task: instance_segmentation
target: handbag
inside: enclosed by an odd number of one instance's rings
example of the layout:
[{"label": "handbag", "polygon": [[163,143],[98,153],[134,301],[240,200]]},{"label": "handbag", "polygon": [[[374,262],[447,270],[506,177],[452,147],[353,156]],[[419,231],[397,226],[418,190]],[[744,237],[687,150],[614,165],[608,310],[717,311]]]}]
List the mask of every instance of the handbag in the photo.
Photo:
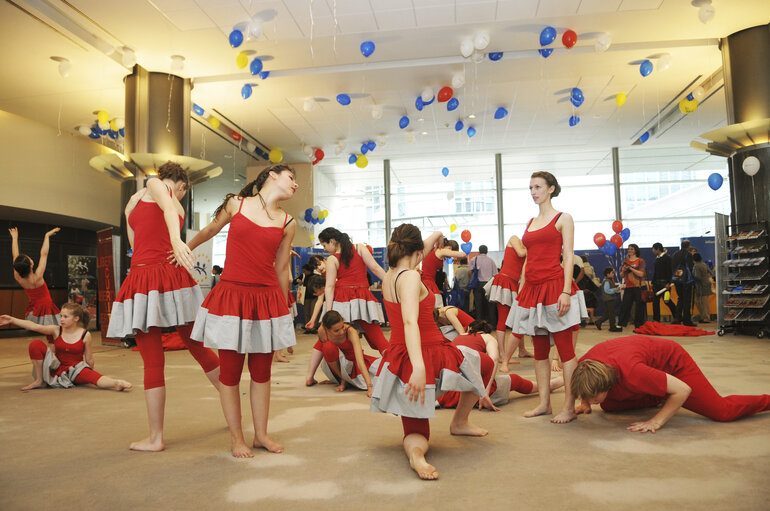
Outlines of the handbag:
[{"label": "handbag", "polygon": [[466,290],[470,290],[469,291],[478,287],[479,282],[479,278],[478,277],[479,271],[477,267],[475,267],[472,271]]},{"label": "handbag", "polygon": [[297,302],[304,304],[306,292],[306,288],[304,285],[300,285],[297,289]]},{"label": "handbag", "polygon": [[652,302],[654,299],[654,293],[650,287],[649,281],[643,284],[641,292],[641,301],[644,303]]}]

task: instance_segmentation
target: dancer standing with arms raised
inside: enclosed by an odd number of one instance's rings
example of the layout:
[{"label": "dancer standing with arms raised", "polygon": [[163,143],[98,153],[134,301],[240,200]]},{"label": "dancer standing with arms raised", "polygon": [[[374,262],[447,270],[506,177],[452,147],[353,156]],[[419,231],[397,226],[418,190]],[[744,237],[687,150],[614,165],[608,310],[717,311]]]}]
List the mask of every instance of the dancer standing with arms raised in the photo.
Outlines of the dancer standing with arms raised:
[{"label": "dancer standing with arms raised", "polygon": [[454,435],[485,436],[487,431],[470,423],[468,419],[475,402],[484,395],[485,389],[481,379],[478,353],[470,352],[466,355],[444,338],[433,319],[434,297],[422,282],[417,271],[413,270],[423,257],[423,242],[419,228],[410,224],[403,224],[394,230],[387,248],[389,269],[383,280],[383,297],[392,329],[390,345],[383,357],[375,379],[371,407],[373,411],[392,413],[401,416],[404,432],[403,447],[411,466],[421,479],[437,479],[439,475],[435,467],[427,463],[425,456],[429,448],[430,428],[428,419],[434,416],[436,398],[445,392],[454,390],[462,393],[449,430]]},{"label": "dancer standing with arms raised", "polygon": [[[175,327],[185,345],[214,385],[218,387],[219,361],[216,353],[190,338],[193,320],[202,300],[202,292],[189,272],[193,266],[192,253],[182,240],[180,233],[184,218],[184,209],[180,203],[189,187],[189,180],[186,172],[178,163],[168,162],[158,169],[158,179],[149,179],[145,188],[132,196],[125,209],[129,242],[133,250],[130,272],[122,284],[113,304],[107,338],[121,338],[134,334],[144,365],[144,385],[150,432],[149,438],[131,444],[131,450],[148,451],[164,450],[163,429],[166,394],[164,372],[165,358],[162,343],[161,327]],[[176,264],[169,262],[169,253],[173,253]]]},{"label": "dancer standing with arms raised", "polygon": [[[527,250],[527,257],[522,272],[523,283],[517,298],[517,306],[512,307],[507,323],[514,333],[533,336],[535,367],[540,403],[536,408],[525,413],[525,418],[551,413],[549,384],[550,378],[550,367],[548,359],[552,337],[564,365],[565,399],[564,409],[550,420],[555,423],[567,423],[576,418],[573,396],[570,387],[571,376],[577,364],[572,341],[572,329],[587,314],[581,292],[573,281],[573,254],[574,222],[569,214],[555,211],[550,199],[558,196],[561,189],[555,177],[547,172],[536,172],[531,175],[530,188],[531,196],[539,208],[539,214],[529,221],[522,241]],[[563,267],[559,264],[563,255]]]},{"label": "dancer standing with arms raised", "polygon": [[[330,226],[319,233],[318,238],[325,251],[331,254],[326,260],[326,276],[325,299],[327,310],[335,310],[339,312],[346,323],[356,323],[363,331],[371,347],[382,354],[388,348],[388,343],[379,324],[384,322],[381,305],[370,291],[367,276],[367,266],[381,281],[386,273],[377,263],[365,245],[361,244],[353,245],[348,235]],[[313,325],[321,310],[322,301],[318,300],[312,318],[306,325]]]},{"label": "dancer standing with arms raised", "polygon": [[188,243],[192,249],[215,236],[225,225],[230,224],[227,240],[225,266],[220,282],[209,294],[198,311],[191,337],[219,350],[221,363],[219,391],[223,410],[231,435],[231,448],[233,457],[254,457],[253,453],[245,441],[241,421],[239,384],[247,353],[250,378],[250,397],[255,435],[251,446],[264,448],[273,453],[282,453],[284,448],[269,438],[267,432],[270,398],[271,363],[274,351],[294,346],[296,341],[291,314],[288,307],[290,253],[296,227],[291,217],[280,208],[280,202],[291,198],[298,187],[292,167],[280,164],[267,167],[237,195],[229,194],[215,212],[214,219]]},{"label": "dancer standing with arms raised", "polygon": [[448,258],[461,258],[466,257],[465,253],[459,251],[459,246],[455,240],[447,240],[440,231],[436,231],[424,241],[424,255],[422,266],[421,280],[435,296],[435,307],[439,308],[444,306],[442,293],[436,283],[436,274],[443,266],[444,260]]}]

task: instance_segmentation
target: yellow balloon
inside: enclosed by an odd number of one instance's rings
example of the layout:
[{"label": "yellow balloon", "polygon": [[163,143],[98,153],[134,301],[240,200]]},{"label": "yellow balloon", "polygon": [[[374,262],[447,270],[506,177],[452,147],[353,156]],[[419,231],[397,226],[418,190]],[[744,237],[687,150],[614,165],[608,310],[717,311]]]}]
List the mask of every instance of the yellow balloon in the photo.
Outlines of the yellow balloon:
[{"label": "yellow balloon", "polygon": [[368,160],[366,156],[362,154],[359,154],[357,158],[355,163],[358,168],[365,168],[368,164]]},{"label": "yellow balloon", "polygon": [[218,129],[220,125],[221,124],[219,119],[211,115],[208,119],[209,124],[215,129]]},{"label": "yellow balloon", "polygon": [[283,157],[282,151],[279,149],[275,148],[270,150],[269,155],[269,160],[273,163],[278,163],[282,161]]},{"label": "yellow balloon", "polygon": [[117,128],[116,121],[115,119],[114,119],[110,121],[110,129],[113,131],[119,131],[119,128]]},{"label": "yellow balloon", "polygon": [[625,93],[621,92],[616,95],[616,96],[615,100],[618,107],[623,106],[627,99],[627,95]]},{"label": "yellow balloon", "polygon": [[323,218],[327,218],[329,213],[328,210],[324,210],[322,211],[323,217]]},{"label": "yellow balloon", "polygon": [[238,68],[243,69],[248,65],[248,56],[245,52],[241,52],[237,55],[236,59],[236,63],[238,67]]},{"label": "yellow balloon", "polygon": [[692,100],[688,100],[684,97],[679,103],[679,108],[682,113],[687,114],[691,113],[696,111],[698,105],[698,101],[694,99]]},{"label": "yellow balloon", "polygon": [[99,110],[97,113],[97,119],[99,123],[107,123],[109,119],[108,114],[107,112],[103,110]]},{"label": "yellow balloon", "polygon": [[457,225],[455,224],[451,224],[450,227],[450,232],[455,232],[456,228],[457,230]]},{"label": "yellow balloon", "polygon": [[314,240],[315,238],[315,236],[311,234],[310,237],[309,235],[310,240]]}]

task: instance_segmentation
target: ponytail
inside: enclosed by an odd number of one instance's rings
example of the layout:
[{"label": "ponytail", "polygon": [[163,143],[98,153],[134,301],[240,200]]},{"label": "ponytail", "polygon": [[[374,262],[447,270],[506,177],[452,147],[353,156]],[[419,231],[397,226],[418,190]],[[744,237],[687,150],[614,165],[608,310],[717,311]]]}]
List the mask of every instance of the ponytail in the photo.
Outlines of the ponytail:
[{"label": "ponytail", "polygon": [[411,224],[402,224],[394,229],[389,243],[387,247],[387,255],[389,266],[393,267],[397,266],[399,260],[416,252],[424,250],[424,244],[419,228]]},{"label": "ponytail", "polygon": [[319,233],[318,238],[321,242],[326,243],[334,239],[338,244],[340,248],[340,261],[343,265],[348,266],[353,257],[353,245],[348,235],[330,226]]},{"label": "ponytail", "polygon": [[[259,196],[263,207],[267,206],[264,200],[259,193],[263,186],[269,176],[270,172],[274,172],[279,174],[284,171],[288,171],[294,174],[294,170],[289,166],[285,164],[269,165],[261,171],[256,178],[244,186],[237,195],[229,192],[225,197],[223,202],[214,212],[213,217],[216,218],[221,211],[225,209],[229,200],[234,197],[248,198],[247,197]],[[268,212],[268,217],[271,218]]]},{"label": "ponytail", "polygon": [[90,315],[88,311],[80,305],[72,302],[69,302],[62,305],[61,309],[65,309],[69,311],[73,316],[78,317],[78,322],[82,328],[87,328],[90,322]]}]

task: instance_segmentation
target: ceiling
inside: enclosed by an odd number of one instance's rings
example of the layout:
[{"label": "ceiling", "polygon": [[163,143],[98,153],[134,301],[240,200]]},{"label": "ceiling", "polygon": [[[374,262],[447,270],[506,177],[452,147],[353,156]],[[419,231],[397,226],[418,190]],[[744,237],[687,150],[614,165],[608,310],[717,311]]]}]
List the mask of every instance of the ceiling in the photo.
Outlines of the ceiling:
[{"label": "ceiling", "polygon": [[[105,109],[111,117],[124,115],[123,77],[130,71],[121,64],[122,46],[133,48],[139,64],[151,71],[170,72],[171,54],[185,56],[184,70],[176,74],[194,79],[193,101],[209,112],[216,110],[266,147],[281,148],[287,161],[307,161],[302,146],[322,147],[326,155],[322,165],[343,165],[364,141],[385,139],[370,156],[370,161],[402,157],[435,159],[435,155],[540,153],[554,151],[577,152],[631,146],[647,128],[660,127],[659,111],[668,108],[722,67],[718,38],[770,20],[770,3],[765,0],[713,0],[716,15],[708,25],[698,21],[698,9],[685,0],[210,0],[0,0],[0,43],[3,55],[0,71],[0,109],[67,130],[94,122],[94,110]],[[696,135],[726,125],[723,89],[715,86],[696,112],[663,127],[646,144],[654,146],[688,145]],[[220,164],[225,169],[218,185],[230,189],[253,158],[216,135],[201,118],[193,124],[191,154]],[[466,85],[453,91],[461,106],[451,113],[438,101],[418,113],[414,101],[423,89],[450,85],[455,73],[464,73]],[[462,40],[486,31],[491,42],[484,52],[504,51],[502,60],[474,62],[459,55]],[[263,36],[233,50],[227,41],[230,30],[256,13],[265,19]],[[236,55],[245,49],[262,58],[270,76],[262,80],[237,67]],[[540,31],[548,24],[558,29],[554,53],[546,60],[538,54]],[[649,58],[656,66],[666,52],[672,56],[671,68],[641,77],[638,62]],[[72,62],[71,76],[62,78],[50,56],[63,56]],[[577,46],[568,51],[561,43],[561,35],[568,27],[578,34]],[[610,34],[613,43],[607,52],[595,52],[594,45],[600,33]],[[568,100],[571,87],[581,87],[586,101],[575,109]],[[453,128],[458,119],[478,130],[473,139]],[[376,43],[375,53],[365,59],[358,48],[365,39]],[[247,101],[239,93],[245,82],[258,84]],[[334,100],[339,92],[352,95],[352,104],[343,107]],[[627,92],[628,100],[621,108],[614,103],[617,92]],[[308,112],[303,109],[306,98],[317,98],[317,108]],[[399,128],[398,119],[405,114],[412,120],[407,131]],[[492,118],[500,105],[511,113],[502,120]],[[375,104],[384,108],[380,120],[371,115]],[[572,114],[582,118],[577,127],[568,126]],[[336,157],[334,148],[343,140],[345,149]]]}]

